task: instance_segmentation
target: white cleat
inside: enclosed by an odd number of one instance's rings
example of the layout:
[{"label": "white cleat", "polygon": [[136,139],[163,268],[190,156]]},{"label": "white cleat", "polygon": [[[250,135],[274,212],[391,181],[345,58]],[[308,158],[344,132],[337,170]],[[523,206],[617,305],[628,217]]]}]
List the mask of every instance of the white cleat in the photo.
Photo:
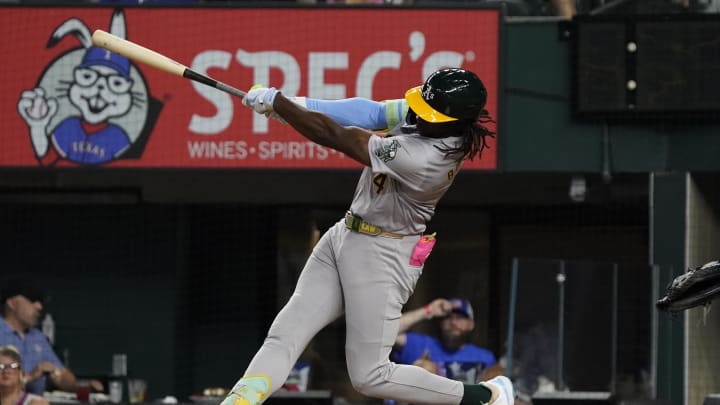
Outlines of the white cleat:
[{"label": "white cleat", "polygon": [[512,382],[506,376],[497,376],[489,380],[479,383],[490,389],[492,393],[492,397],[488,405],[514,405],[514,399],[515,397]]}]

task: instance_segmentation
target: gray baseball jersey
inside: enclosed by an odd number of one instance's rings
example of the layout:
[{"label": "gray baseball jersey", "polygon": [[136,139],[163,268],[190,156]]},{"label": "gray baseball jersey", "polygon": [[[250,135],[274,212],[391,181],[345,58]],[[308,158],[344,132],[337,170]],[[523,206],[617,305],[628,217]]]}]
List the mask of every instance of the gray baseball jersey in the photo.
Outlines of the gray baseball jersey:
[{"label": "gray baseball jersey", "polygon": [[374,135],[370,138],[369,147],[371,167],[365,167],[360,178],[350,210],[370,223],[381,227],[386,231],[402,234],[418,234],[424,231],[427,223],[433,216],[436,204],[449,188],[459,168],[457,161],[447,157],[438,147],[457,147],[462,140],[461,136],[438,139],[425,137],[418,134],[401,134],[388,137]]}]

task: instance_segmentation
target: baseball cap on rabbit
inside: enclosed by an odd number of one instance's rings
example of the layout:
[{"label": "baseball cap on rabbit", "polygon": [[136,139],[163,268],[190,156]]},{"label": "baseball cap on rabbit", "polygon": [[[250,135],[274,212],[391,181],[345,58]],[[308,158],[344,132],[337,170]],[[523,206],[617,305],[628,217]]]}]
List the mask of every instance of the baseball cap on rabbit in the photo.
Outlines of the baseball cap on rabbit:
[{"label": "baseball cap on rabbit", "polygon": [[109,67],[114,69],[126,79],[130,77],[130,60],[124,56],[117,54],[103,48],[92,46],[86,52],[82,60],[80,67],[85,68],[100,65]]}]

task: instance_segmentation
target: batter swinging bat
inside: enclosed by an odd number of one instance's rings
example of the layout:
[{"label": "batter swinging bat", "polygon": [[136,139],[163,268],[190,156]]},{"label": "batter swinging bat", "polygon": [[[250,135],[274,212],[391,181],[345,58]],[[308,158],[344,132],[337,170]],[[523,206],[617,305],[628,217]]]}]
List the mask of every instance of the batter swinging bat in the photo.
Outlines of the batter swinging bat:
[{"label": "batter swinging bat", "polygon": [[101,30],[95,30],[92,36],[92,43],[95,45],[126,57],[136,62],[142,63],[172,74],[184,77],[209,86],[236,96],[242,98],[247,94],[245,92],[226,84],[194,71],[176,61],[154,51],[132,42],[121,38]]}]

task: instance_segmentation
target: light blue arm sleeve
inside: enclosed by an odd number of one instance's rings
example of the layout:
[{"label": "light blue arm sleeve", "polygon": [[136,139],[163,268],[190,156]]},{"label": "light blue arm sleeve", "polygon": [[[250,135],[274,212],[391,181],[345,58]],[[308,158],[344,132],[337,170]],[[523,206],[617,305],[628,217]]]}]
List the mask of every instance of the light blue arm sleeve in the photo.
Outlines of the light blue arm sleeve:
[{"label": "light blue arm sleeve", "polygon": [[324,100],[309,98],[305,99],[306,107],[311,110],[321,112],[328,116],[340,125],[347,126],[355,126],[366,129],[375,130],[391,128],[401,120],[407,111],[407,107],[403,108],[404,104],[404,100],[392,100],[383,102],[379,102],[359,97],[339,100]]}]

